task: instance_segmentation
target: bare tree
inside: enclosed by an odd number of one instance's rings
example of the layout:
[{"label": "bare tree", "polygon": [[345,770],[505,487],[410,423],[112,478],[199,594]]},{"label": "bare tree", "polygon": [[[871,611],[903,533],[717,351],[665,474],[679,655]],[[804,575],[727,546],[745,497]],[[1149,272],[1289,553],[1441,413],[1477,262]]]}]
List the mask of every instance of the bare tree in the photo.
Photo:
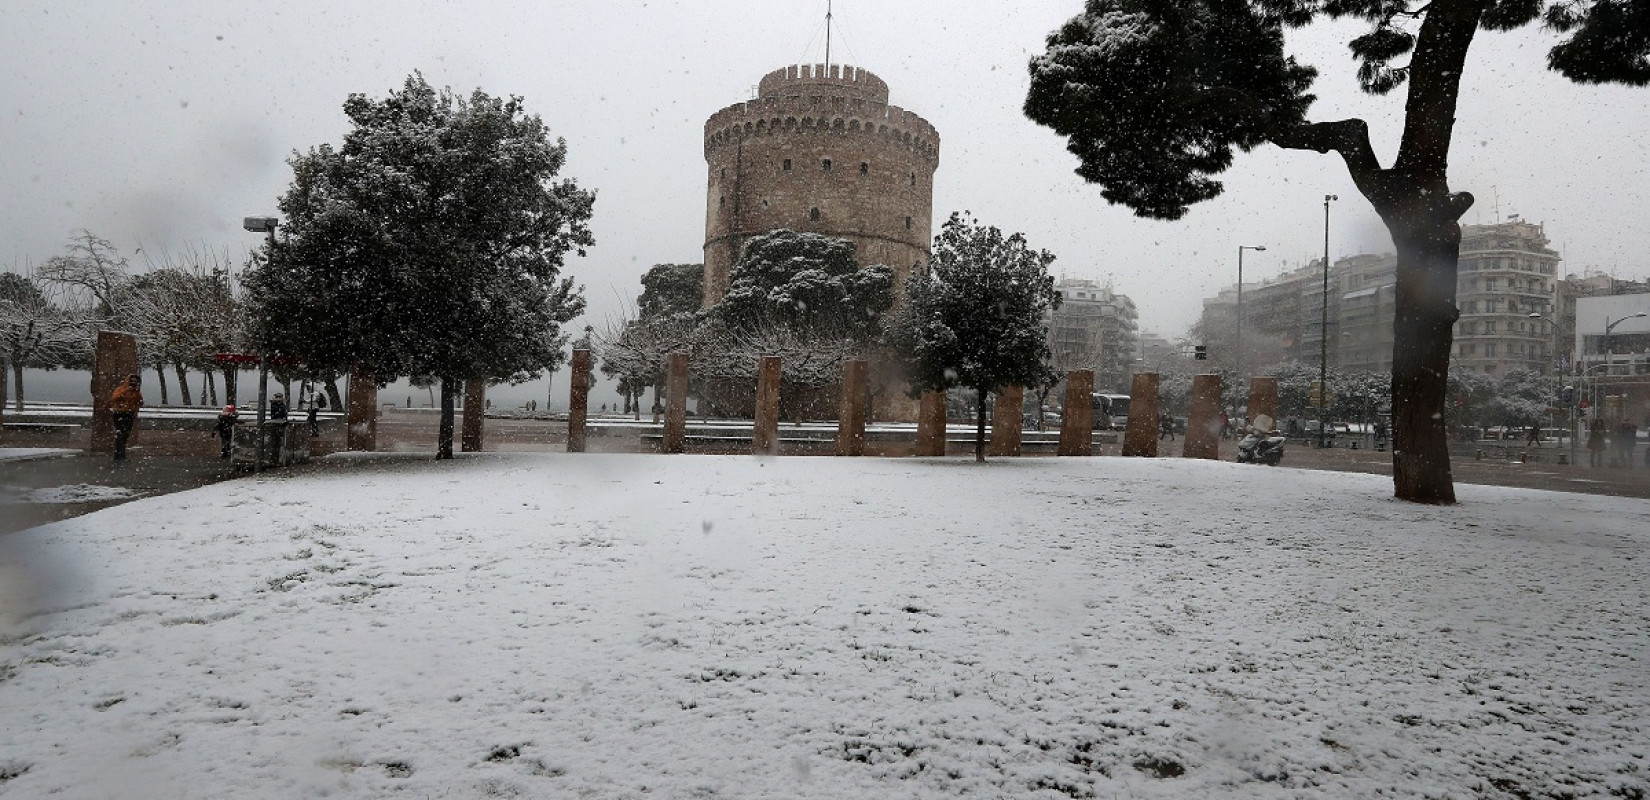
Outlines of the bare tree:
[{"label": "bare tree", "polygon": [[[13,273],[0,273],[0,366],[9,366],[9,376],[15,385],[14,408],[21,412],[24,402],[23,370],[27,367],[54,369],[71,359],[77,349],[87,348],[90,340],[90,328],[84,315],[63,307],[54,301],[55,287],[43,287],[30,277]],[[8,393],[7,370],[0,368],[0,405],[4,405]]]}]

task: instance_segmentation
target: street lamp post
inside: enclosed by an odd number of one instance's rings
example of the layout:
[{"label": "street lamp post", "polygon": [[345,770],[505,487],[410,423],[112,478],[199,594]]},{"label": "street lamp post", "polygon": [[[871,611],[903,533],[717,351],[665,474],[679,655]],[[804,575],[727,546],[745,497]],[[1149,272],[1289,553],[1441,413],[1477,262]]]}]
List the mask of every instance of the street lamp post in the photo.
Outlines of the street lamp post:
[{"label": "street lamp post", "polygon": [[1236,359],[1236,369],[1238,381],[1244,380],[1243,361],[1243,256],[1245,250],[1266,251],[1266,246],[1239,246],[1238,251],[1237,313],[1237,319],[1235,343]]},{"label": "street lamp post", "polygon": [[1324,206],[1325,217],[1324,234],[1324,262],[1323,267],[1320,342],[1320,375],[1318,397],[1318,447],[1322,450],[1326,445],[1327,426],[1325,408],[1327,389],[1327,314],[1329,290],[1329,268],[1330,203],[1339,199],[1337,195],[1325,195]]},{"label": "street lamp post", "polygon": [[[266,452],[266,433],[265,428],[268,363],[264,352],[257,353],[259,365],[258,394],[258,406],[256,419],[255,440],[256,451],[253,461],[254,472],[261,472]],[[242,220],[244,229],[251,232],[262,232],[267,233],[271,257],[275,246],[275,233],[280,221],[277,217],[247,217]]]},{"label": "street lamp post", "polygon": [[[1567,420],[1567,431],[1570,437],[1570,462],[1574,464],[1576,453],[1576,417],[1573,397],[1571,402],[1565,403],[1562,385],[1562,372],[1559,361],[1555,357],[1554,382],[1554,398],[1565,405]],[[1531,312],[1527,315],[1531,320],[1540,319],[1556,325],[1554,321],[1539,312]],[[1556,427],[1556,417],[1554,421]]]}]

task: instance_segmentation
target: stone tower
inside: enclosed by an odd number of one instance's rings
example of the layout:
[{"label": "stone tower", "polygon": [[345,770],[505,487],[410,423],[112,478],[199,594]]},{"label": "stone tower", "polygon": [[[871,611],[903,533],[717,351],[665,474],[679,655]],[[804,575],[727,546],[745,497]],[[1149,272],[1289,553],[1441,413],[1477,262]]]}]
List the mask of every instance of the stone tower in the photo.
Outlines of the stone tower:
[{"label": "stone tower", "polygon": [[931,237],[933,173],[938,164],[939,138],[933,126],[916,114],[889,104],[888,85],[872,73],[844,65],[796,65],[770,72],[760,80],[757,98],[716,111],[706,122],[704,150],[709,169],[704,254],[706,307],[718,301],[727,290],[730,270],[748,238],[782,228],[826,234],[855,242],[860,265],[885,264],[894,268],[900,288],[911,270],[927,262]]}]

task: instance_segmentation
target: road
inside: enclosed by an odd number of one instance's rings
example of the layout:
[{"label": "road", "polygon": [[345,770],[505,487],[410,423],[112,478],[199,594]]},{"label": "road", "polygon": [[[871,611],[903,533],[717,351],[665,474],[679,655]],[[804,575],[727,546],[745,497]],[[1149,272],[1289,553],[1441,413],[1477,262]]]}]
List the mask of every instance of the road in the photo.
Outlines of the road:
[{"label": "road", "polygon": [[[70,434],[6,432],[5,447],[69,448],[78,451],[71,455],[24,461],[0,461],[0,533],[6,533],[114,506],[132,499],[180,491],[237,477],[217,455],[217,439],[200,431],[144,431],[132,447],[130,461],[117,466],[106,457],[83,453],[90,435],[84,429]],[[1650,469],[1592,468],[1556,462],[1561,449],[1550,446],[1528,450],[1530,460],[1518,461],[1516,448],[1504,452],[1487,445],[1480,460],[1469,449],[1454,455],[1452,467],[1456,482],[1554,490],[1650,499]],[[565,446],[565,422],[548,419],[488,419],[484,448],[499,451],[561,451]],[[1390,453],[1343,447],[1320,449],[1292,442],[1286,451],[1283,466],[1391,475]],[[386,411],[379,423],[379,450],[394,452],[435,452],[436,415],[423,411]],[[58,503],[22,502],[22,495],[36,489],[80,485],[129,489],[131,496]],[[613,435],[591,435],[591,451],[637,452],[641,445],[633,429],[608,428]],[[323,430],[318,449],[328,453],[342,448],[342,426],[335,425]],[[1178,457],[1182,443],[1163,441],[1159,457]],[[972,449],[953,438],[948,454],[963,458]],[[1116,444],[1100,444],[1096,454],[1103,457],[1120,455]],[[1221,459],[1232,459],[1235,441],[1221,440]]]}]

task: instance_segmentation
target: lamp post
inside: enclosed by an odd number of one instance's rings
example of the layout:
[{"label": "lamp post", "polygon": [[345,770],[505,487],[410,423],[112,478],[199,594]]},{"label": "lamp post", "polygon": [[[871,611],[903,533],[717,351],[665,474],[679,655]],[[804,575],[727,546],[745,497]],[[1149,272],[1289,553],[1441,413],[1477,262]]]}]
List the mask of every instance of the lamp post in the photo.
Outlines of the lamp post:
[{"label": "lamp post", "polygon": [[1236,357],[1236,369],[1238,381],[1244,380],[1243,360],[1243,255],[1245,250],[1266,251],[1266,246],[1238,246],[1237,309],[1237,319],[1235,343]]},{"label": "lamp post", "polygon": [[[257,355],[259,364],[258,399],[255,434],[254,472],[261,472],[266,452],[266,437],[265,426],[268,364],[264,353],[260,351]],[[277,217],[245,217],[243,221],[243,227],[246,231],[267,233],[270,253],[272,257],[275,246],[275,233],[280,221]]]},{"label": "lamp post", "polygon": [[1337,195],[1325,195],[1324,204],[1324,262],[1323,267],[1320,342],[1320,375],[1318,397],[1318,447],[1322,450],[1326,445],[1327,425],[1325,411],[1325,403],[1327,392],[1327,316],[1329,284],[1330,252],[1329,244],[1330,226],[1330,203],[1339,199]]},{"label": "lamp post", "polygon": [[[1567,432],[1570,438],[1571,451],[1570,458],[1571,463],[1574,463],[1576,452],[1576,418],[1573,399],[1568,403],[1564,402],[1564,394],[1562,386],[1562,372],[1559,361],[1555,358],[1554,381],[1554,396],[1560,403],[1564,403],[1566,410],[1567,422]],[[1539,312],[1531,312],[1526,316],[1533,320],[1537,319],[1546,321],[1550,324],[1558,325],[1557,323]]]}]

